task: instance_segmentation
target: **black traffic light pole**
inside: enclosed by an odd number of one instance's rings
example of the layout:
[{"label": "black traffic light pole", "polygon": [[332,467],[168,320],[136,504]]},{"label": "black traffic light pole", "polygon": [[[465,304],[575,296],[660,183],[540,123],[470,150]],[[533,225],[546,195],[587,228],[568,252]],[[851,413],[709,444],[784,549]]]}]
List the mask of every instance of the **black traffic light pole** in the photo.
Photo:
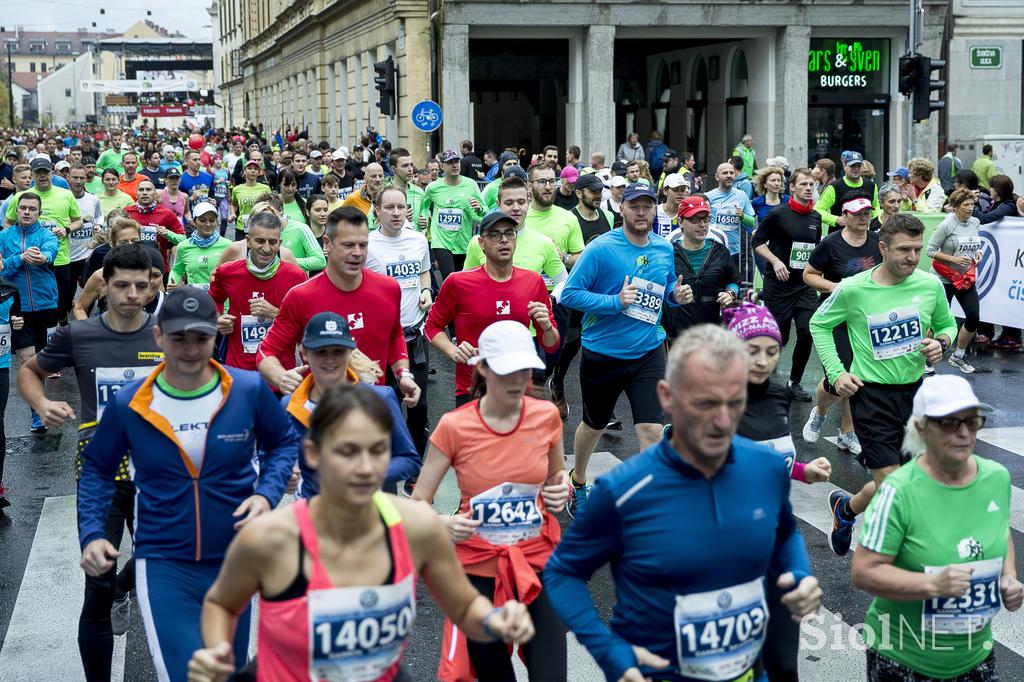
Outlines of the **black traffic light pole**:
[{"label": "black traffic light pole", "polygon": [[[939,59],[934,59],[918,54],[917,49],[922,42],[923,24],[923,5],[920,0],[910,0],[910,14],[908,52],[899,60],[899,91],[908,97],[906,129],[906,154],[904,165],[913,157],[913,147],[912,143],[914,122],[927,121],[932,112],[944,109],[945,105],[941,91],[945,89],[947,83],[941,79],[932,81],[931,76],[932,72],[946,67],[946,61]],[[940,91],[940,100],[931,100],[932,91]]]},{"label": "black traffic light pole", "polygon": [[13,98],[13,73],[12,50],[11,42],[7,42],[6,48],[7,58],[8,91],[9,109],[9,125],[13,130],[14,126],[14,120],[15,106]]},{"label": "black traffic light pole", "polygon": [[375,87],[379,94],[378,107],[381,114],[394,119],[397,112],[397,100],[396,91],[397,71],[393,57],[389,55],[386,60],[374,63],[373,67],[376,75],[374,79]]}]

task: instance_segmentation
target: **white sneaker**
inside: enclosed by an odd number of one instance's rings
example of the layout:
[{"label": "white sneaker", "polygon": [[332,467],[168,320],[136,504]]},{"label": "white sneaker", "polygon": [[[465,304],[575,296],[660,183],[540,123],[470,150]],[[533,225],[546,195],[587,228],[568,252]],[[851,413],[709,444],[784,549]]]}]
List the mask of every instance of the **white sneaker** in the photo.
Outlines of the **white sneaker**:
[{"label": "white sneaker", "polygon": [[976,370],[974,366],[967,362],[965,357],[959,358],[953,355],[948,358],[948,364],[959,369],[963,374],[973,374]]},{"label": "white sneaker", "polygon": [[844,432],[840,431],[837,440],[836,444],[839,449],[848,451],[855,456],[861,454],[862,450],[861,446],[855,432]]},{"label": "white sneaker", "polygon": [[816,408],[812,408],[809,417],[802,430],[802,436],[805,442],[812,443],[817,442],[820,436],[821,428],[825,420],[825,416],[820,415]]}]

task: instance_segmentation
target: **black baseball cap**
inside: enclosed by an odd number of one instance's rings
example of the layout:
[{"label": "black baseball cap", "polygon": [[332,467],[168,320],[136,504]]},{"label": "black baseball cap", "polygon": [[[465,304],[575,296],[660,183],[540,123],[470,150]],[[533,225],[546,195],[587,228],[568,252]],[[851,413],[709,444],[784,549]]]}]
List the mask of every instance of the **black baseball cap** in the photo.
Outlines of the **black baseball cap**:
[{"label": "black baseball cap", "polygon": [[172,176],[181,177],[181,170],[177,166],[173,166],[169,168],[164,173],[165,177]]},{"label": "black baseball cap", "polygon": [[514,227],[518,226],[515,219],[500,210],[495,210],[485,216],[479,226],[479,233],[481,234],[490,229],[497,226],[503,222],[508,222]]},{"label": "black baseball cap", "polygon": [[589,173],[580,176],[575,183],[575,189],[580,190],[588,189],[589,190],[602,190],[606,188],[606,186],[603,182],[600,177],[593,173]]},{"label": "black baseball cap", "polygon": [[517,177],[524,181],[528,181],[528,173],[520,165],[512,165],[505,169],[502,178]]},{"label": "black baseball cap", "polygon": [[166,295],[158,317],[158,323],[162,334],[172,334],[193,331],[215,337],[217,330],[217,311],[213,300],[205,290],[192,286],[182,286],[175,289]]},{"label": "black baseball cap", "polygon": [[626,172],[627,166],[625,162],[620,160],[614,162],[611,167],[612,173],[618,175],[624,175]]},{"label": "black baseball cap", "polygon": [[51,171],[54,169],[51,161],[48,156],[41,154],[32,159],[30,163],[30,168],[33,173],[40,170]]},{"label": "black baseball cap", "polygon": [[663,154],[663,160],[666,160],[680,157],[677,151],[671,148],[667,148]]},{"label": "black baseball cap", "polygon": [[351,349],[356,349],[357,345],[350,333],[350,328],[347,319],[336,313],[327,311],[316,314],[310,319],[305,328],[301,346],[306,348],[315,349],[330,347],[341,347]]}]

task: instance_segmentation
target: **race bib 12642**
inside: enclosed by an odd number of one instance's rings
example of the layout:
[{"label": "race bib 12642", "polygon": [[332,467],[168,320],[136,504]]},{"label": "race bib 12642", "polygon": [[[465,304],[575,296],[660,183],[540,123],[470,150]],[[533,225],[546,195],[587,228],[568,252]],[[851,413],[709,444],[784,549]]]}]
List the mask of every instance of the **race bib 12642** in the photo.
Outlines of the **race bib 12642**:
[{"label": "race bib 12642", "polygon": [[469,506],[474,518],[483,522],[477,529],[477,535],[491,544],[500,545],[510,545],[539,536],[543,522],[542,514],[538,504],[539,484],[517,483],[505,482],[471,498]]}]

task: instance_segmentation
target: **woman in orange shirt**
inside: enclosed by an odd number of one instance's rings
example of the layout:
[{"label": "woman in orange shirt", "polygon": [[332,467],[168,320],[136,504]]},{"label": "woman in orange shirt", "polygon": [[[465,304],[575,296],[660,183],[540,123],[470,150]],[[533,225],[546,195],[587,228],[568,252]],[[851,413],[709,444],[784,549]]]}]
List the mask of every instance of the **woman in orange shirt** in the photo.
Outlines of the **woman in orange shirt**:
[{"label": "woman in orange shirt", "polygon": [[[486,328],[479,338],[473,394],[483,396],[442,417],[435,430],[412,497],[431,502],[448,468],[455,470],[461,495],[459,514],[441,516],[455,543],[456,553],[472,583],[484,595],[493,594],[495,606],[514,598],[527,605],[537,631],[533,641],[520,649],[531,681],[566,680],[566,633],[544,593],[539,575],[561,537],[561,529],[553,513],[563,510],[571,489],[564,461],[561,418],[553,403],[526,396],[533,369],[544,369],[527,327],[515,321],[499,321]],[[516,680],[506,645],[469,642],[447,622],[439,678],[444,682],[463,682],[477,677],[483,682]]]}]

